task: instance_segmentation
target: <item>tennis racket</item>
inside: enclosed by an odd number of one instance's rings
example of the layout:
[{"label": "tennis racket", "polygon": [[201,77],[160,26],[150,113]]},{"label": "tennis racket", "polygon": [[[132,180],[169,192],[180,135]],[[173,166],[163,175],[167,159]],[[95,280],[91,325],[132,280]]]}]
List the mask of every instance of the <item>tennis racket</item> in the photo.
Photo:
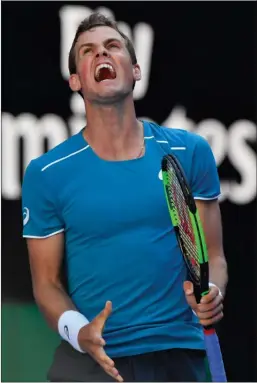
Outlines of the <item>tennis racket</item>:
[{"label": "tennis racket", "polygon": [[[162,174],[165,194],[170,215],[180,248],[187,266],[191,279],[197,293],[196,298],[199,303],[201,297],[209,293],[209,275],[208,256],[206,242],[198,211],[183,170],[177,159],[172,155],[165,155],[162,160]],[[204,334],[206,351],[209,363],[209,367],[213,382],[227,382],[226,375],[218,338],[214,326],[204,327]]]}]

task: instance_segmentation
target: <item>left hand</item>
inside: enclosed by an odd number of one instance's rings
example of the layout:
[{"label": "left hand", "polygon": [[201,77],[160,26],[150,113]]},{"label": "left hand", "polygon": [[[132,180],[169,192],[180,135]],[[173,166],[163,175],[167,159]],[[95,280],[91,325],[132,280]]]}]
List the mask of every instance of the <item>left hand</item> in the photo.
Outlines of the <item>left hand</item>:
[{"label": "left hand", "polygon": [[194,292],[193,284],[189,281],[185,281],[183,286],[187,302],[192,309],[198,317],[200,322],[203,326],[207,326],[215,324],[223,318],[223,298],[220,294],[217,286],[211,286],[208,294],[201,298],[200,304],[197,304]]}]

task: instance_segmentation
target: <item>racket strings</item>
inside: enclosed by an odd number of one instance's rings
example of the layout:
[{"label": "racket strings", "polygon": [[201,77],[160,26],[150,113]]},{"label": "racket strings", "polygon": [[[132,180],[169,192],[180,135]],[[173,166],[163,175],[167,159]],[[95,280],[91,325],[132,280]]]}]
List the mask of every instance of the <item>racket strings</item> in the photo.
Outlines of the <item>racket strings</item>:
[{"label": "racket strings", "polygon": [[177,225],[179,229],[179,234],[181,238],[181,244],[185,253],[186,261],[188,262],[194,276],[198,280],[200,280],[200,270],[198,253],[197,246],[195,242],[194,232],[189,213],[183,192],[175,173],[172,167],[169,167],[167,173],[169,180],[168,185],[169,183],[168,191],[169,199],[173,208],[174,212],[176,212],[177,220]]}]

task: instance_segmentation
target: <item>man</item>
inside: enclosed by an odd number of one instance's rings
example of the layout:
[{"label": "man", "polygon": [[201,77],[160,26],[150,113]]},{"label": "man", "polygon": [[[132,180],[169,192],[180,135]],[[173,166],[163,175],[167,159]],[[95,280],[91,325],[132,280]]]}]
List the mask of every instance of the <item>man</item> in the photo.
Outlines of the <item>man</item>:
[{"label": "man", "polygon": [[[29,164],[23,181],[24,236],[27,240],[35,300],[50,325],[64,338],[56,353],[48,376],[51,381],[205,381],[204,350],[202,326],[218,322],[223,316],[222,296],[227,282],[226,264],[222,246],[221,222],[218,198],[220,191],[216,166],[210,147],[204,139],[186,131],[165,128],[136,118],[132,92],[136,81],[140,80],[141,74],[132,43],[118,30],[117,25],[100,14],[93,14],[79,25],[69,56],[70,88],[83,96],[87,117],[87,126],[77,134]],[[210,280],[214,284],[200,304],[196,303],[192,285],[187,279],[186,268],[169,217],[160,175],[160,166],[163,155],[172,151],[178,157],[189,179],[205,229],[210,259]],[[61,273],[63,262],[67,273],[67,292],[62,282]]]}]

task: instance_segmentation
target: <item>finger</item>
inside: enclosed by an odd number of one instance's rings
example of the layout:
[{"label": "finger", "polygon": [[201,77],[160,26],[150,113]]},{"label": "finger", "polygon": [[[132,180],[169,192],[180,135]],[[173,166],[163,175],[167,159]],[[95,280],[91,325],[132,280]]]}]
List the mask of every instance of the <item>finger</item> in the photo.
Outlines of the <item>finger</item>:
[{"label": "finger", "polygon": [[197,306],[196,297],[195,299],[193,284],[189,281],[185,281],[183,285],[184,290],[187,302],[191,308],[195,311],[197,310]]},{"label": "finger", "polygon": [[114,362],[105,352],[103,348],[98,348],[100,349],[95,350],[94,355],[95,361],[96,359],[98,363],[102,365],[104,364],[106,366],[110,367],[114,367]]},{"label": "finger", "polygon": [[119,373],[119,372],[115,367],[111,368],[107,367],[105,368],[102,366],[107,374],[114,378],[115,379],[120,382],[123,382],[123,379]]},{"label": "finger", "polygon": [[208,303],[201,304],[203,303],[198,304],[197,309],[198,312],[202,313],[214,310],[217,307],[221,305],[223,307],[222,303],[223,301],[222,297],[218,296],[214,299],[214,300]]},{"label": "finger", "polygon": [[101,330],[104,326],[105,322],[108,318],[110,315],[112,311],[112,303],[111,301],[107,301],[104,308],[93,320]]},{"label": "finger", "polygon": [[122,382],[125,380],[120,376],[122,375],[118,375],[117,377],[116,375],[116,379],[118,382]]},{"label": "finger", "polygon": [[123,383],[123,379],[116,368],[113,360],[108,357],[106,353],[105,353],[103,349],[102,351],[97,353],[94,357],[94,358],[98,363],[105,371],[108,374],[118,381]]},{"label": "finger", "polygon": [[90,340],[93,344],[97,346],[102,346],[103,348],[106,344],[105,340],[103,338],[100,334],[95,333]]},{"label": "finger", "polygon": [[193,294],[194,290],[194,288],[192,282],[188,281],[185,281],[183,285],[184,290],[186,295],[190,295]]},{"label": "finger", "polygon": [[103,319],[107,319],[110,314],[111,314],[112,310],[112,303],[111,301],[107,301],[104,308],[100,314],[99,315],[99,316],[105,318]]},{"label": "finger", "polygon": [[208,326],[213,325],[222,319],[224,315],[222,311],[221,313],[218,314],[214,317],[210,319],[206,320],[200,320],[200,323],[204,326]]},{"label": "finger", "polygon": [[214,317],[218,314],[223,311],[223,305],[218,305],[220,306],[215,307],[213,310],[204,312],[198,312],[198,318],[202,320],[205,319],[210,319]]},{"label": "finger", "polygon": [[218,296],[219,296],[219,290],[217,286],[211,286],[210,290],[209,290],[208,294],[207,294],[201,298],[200,304],[201,303],[208,303],[212,301]]}]

